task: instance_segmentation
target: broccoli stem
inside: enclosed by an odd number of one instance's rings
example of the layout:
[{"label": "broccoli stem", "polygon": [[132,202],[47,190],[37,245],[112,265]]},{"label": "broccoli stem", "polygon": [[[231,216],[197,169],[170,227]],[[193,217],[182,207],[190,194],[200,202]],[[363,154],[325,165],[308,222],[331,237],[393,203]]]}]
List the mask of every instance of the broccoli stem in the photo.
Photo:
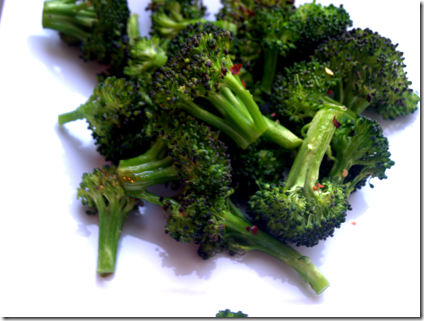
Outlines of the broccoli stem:
[{"label": "broccoli stem", "polygon": [[[312,263],[308,257],[302,255],[297,251],[288,245],[279,241],[270,235],[259,229],[256,236],[250,231],[246,231],[246,227],[252,227],[248,223],[237,215],[235,215],[228,211],[224,213],[225,219],[225,223],[228,233],[224,234],[224,238],[230,245],[230,251],[231,249],[231,238],[237,243],[240,238],[243,242],[242,248],[246,251],[255,250],[259,250],[269,254],[282,261],[297,271],[305,282],[309,283],[314,291],[318,294],[322,293],[329,287],[329,283],[320,270]],[[234,245],[237,249],[237,244]]]},{"label": "broccoli stem", "polygon": [[128,211],[123,211],[119,202],[120,201],[113,201],[110,205],[110,209],[106,210],[99,209],[99,229],[98,250],[97,273],[104,277],[114,273],[115,269],[117,254],[118,244],[122,228],[123,225],[127,218]]},{"label": "broccoli stem", "polygon": [[81,119],[85,119],[85,115],[80,108],[78,108],[73,111],[61,114],[58,117],[58,122],[61,126],[62,125],[69,122]]},{"label": "broccoli stem", "polygon": [[213,126],[219,130],[223,132],[229,137],[230,137],[243,149],[247,148],[253,141],[250,140],[237,130],[239,128],[235,128],[233,123],[232,123],[226,119],[222,119],[219,117],[201,108],[191,101],[185,100],[179,107],[188,112],[197,118]]},{"label": "broccoli stem", "polygon": [[261,82],[261,88],[265,93],[270,94],[271,92],[271,87],[273,83],[275,76],[277,65],[279,52],[275,49],[264,48],[264,65],[263,76]]},{"label": "broccoli stem", "polygon": [[294,149],[298,147],[302,144],[302,140],[294,134],[289,130],[280,124],[277,123],[268,118],[264,117],[268,125],[268,129],[263,133],[263,137],[267,140],[275,143],[287,149]]},{"label": "broccoli stem", "polygon": [[267,124],[261,112],[260,111],[258,106],[254,100],[252,95],[243,86],[239,79],[234,76],[231,72],[228,72],[225,77],[224,80],[225,85],[234,92],[234,94],[238,96],[244,104],[252,118],[254,122],[257,132],[261,134],[267,130]]},{"label": "broccoli stem", "polygon": [[125,160],[121,160],[119,164],[120,166],[125,167],[137,166],[139,165],[148,163],[157,160],[164,158],[165,154],[166,154],[167,144],[161,139],[157,139],[156,141],[149,150],[145,153],[133,158]]},{"label": "broccoli stem", "polygon": [[147,188],[147,187],[180,179],[179,172],[174,165],[174,161],[171,156],[164,157],[164,159],[134,166],[124,167],[120,164],[118,169],[119,175],[126,191],[138,190]]},{"label": "broccoli stem", "polygon": [[93,8],[86,3],[82,3],[79,5],[63,3],[63,1],[46,1],[43,8],[42,23],[43,28],[52,29],[75,37],[80,40],[84,40],[89,36],[89,32],[97,18],[96,14]]},{"label": "broccoli stem", "polygon": [[319,176],[319,168],[324,156],[327,151],[336,128],[333,122],[334,117],[341,119],[340,118],[346,108],[324,108],[319,110],[313,118],[308,130],[307,134],[300,148],[287,178],[286,183],[288,189],[299,186],[301,187],[305,186],[305,190],[304,192],[306,197],[314,197],[315,193],[313,188],[316,184]]}]

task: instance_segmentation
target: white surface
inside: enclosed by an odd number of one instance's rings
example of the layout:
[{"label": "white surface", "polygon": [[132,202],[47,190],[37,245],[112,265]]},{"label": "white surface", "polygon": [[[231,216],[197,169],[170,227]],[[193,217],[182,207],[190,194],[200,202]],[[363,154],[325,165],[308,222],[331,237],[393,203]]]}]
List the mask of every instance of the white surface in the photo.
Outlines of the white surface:
[{"label": "white surface", "polygon": [[[42,0],[14,1],[6,0],[0,28],[0,82],[2,115],[0,124],[2,182],[0,190],[0,258],[0,315],[6,317],[211,317],[222,309],[241,310],[253,317],[419,317],[420,308],[420,111],[394,122],[386,121],[381,122],[390,143],[395,166],[388,172],[389,180],[383,181],[373,180],[374,190],[367,187],[351,196],[353,211],[349,213],[348,221],[335,233],[335,237],[312,248],[300,248],[323,272],[332,285],[319,297],[301,281],[296,272],[279,261],[262,253],[251,252],[241,257],[231,257],[225,252],[206,261],[196,255],[196,246],[177,243],[163,232],[165,221],[160,208],[147,204],[140,214],[131,216],[124,227],[119,249],[116,276],[103,279],[95,276],[98,228],[95,217],[89,217],[75,197],[82,173],[104,164],[103,158],[98,155],[85,122],[80,120],[62,127],[57,125],[57,115],[74,109],[88,98],[96,84],[95,73],[102,69],[94,63],[85,63],[78,58],[78,51],[61,43],[55,32],[41,29]],[[420,89],[420,1],[378,1],[350,0],[343,1],[356,27],[368,27],[393,40],[405,54],[408,73],[414,90]],[[130,2],[131,11],[140,13],[143,35],[149,32],[149,19],[144,9],[146,1],[134,0]],[[215,13],[220,4],[216,0],[207,2],[210,12]]]}]

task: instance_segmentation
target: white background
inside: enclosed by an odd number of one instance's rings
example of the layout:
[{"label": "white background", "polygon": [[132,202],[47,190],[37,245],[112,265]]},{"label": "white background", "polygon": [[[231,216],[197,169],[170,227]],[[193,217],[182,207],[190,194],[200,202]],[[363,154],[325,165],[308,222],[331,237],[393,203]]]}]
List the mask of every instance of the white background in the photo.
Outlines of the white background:
[{"label": "white background", "polygon": [[[267,254],[252,252],[238,258],[222,253],[206,261],[197,256],[195,245],[179,244],[163,233],[165,220],[159,207],[148,204],[136,215],[130,216],[123,230],[119,248],[117,270],[113,277],[99,278],[96,274],[97,239],[98,233],[97,218],[86,216],[85,210],[76,199],[76,189],[83,173],[102,165],[104,160],[96,151],[85,121],[78,121],[61,127],[57,125],[57,115],[74,109],[89,97],[96,83],[95,75],[103,67],[78,59],[79,52],[61,42],[56,32],[41,29],[42,0],[15,1],[6,0],[0,27],[0,128],[1,150],[0,164],[2,169],[0,191],[0,315],[6,317],[211,317],[222,309],[241,310],[253,317],[412,317],[420,314],[420,111],[395,121],[384,121],[378,117],[390,142],[392,157],[396,164],[388,173],[389,179],[385,181],[374,180],[375,189],[366,187],[351,196],[352,209],[346,223],[336,232],[334,237],[312,248],[298,248],[320,268],[332,285],[318,297],[292,269]],[[414,90],[420,90],[420,1],[401,1],[350,0],[343,2],[356,27],[368,27],[393,40],[405,54],[408,73]],[[131,11],[139,13],[142,34],[147,35],[150,25],[149,17],[144,10],[147,1],[132,0],[130,4]],[[205,1],[212,14],[219,8],[219,1]],[[323,4],[332,3],[328,1],[317,1]]]}]

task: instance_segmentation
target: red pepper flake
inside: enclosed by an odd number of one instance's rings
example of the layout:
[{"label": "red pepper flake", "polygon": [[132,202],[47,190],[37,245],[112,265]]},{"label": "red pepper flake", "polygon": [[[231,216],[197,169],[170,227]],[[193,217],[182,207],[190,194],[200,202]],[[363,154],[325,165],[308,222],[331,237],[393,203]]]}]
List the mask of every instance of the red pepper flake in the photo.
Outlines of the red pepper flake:
[{"label": "red pepper flake", "polygon": [[249,16],[249,18],[254,16],[255,14],[255,12],[251,10],[247,9],[246,10]]},{"label": "red pepper flake", "polygon": [[327,93],[327,95],[329,95],[333,93],[333,92],[330,88]]},{"label": "red pepper flake", "polygon": [[319,182],[317,186],[319,187],[317,188],[324,188],[325,186],[320,184]]},{"label": "red pepper flake", "polygon": [[336,118],[336,117],[333,118],[333,123],[336,128],[338,128],[342,125],[340,123]]},{"label": "red pepper flake", "polygon": [[276,117],[276,113],[275,112],[270,115],[272,117]]},{"label": "red pepper flake", "polygon": [[356,225],[356,222],[353,222],[350,224],[355,225]]},{"label": "red pepper flake", "polygon": [[233,67],[232,66],[230,70],[233,75],[240,74],[240,69],[242,68],[242,64],[234,64]]},{"label": "red pepper flake", "polygon": [[248,226],[247,228],[246,226],[246,231],[250,232],[251,230],[252,229]]},{"label": "red pepper flake", "polygon": [[256,236],[258,232],[258,227],[255,225],[251,227],[251,230],[252,234]]},{"label": "red pepper flake", "polygon": [[313,186],[313,189],[316,191],[319,189],[315,186]]},{"label": "red pepper flake", "polygon": [[242,79],[241,82],[244,88],[246,89],[246,84]]}]

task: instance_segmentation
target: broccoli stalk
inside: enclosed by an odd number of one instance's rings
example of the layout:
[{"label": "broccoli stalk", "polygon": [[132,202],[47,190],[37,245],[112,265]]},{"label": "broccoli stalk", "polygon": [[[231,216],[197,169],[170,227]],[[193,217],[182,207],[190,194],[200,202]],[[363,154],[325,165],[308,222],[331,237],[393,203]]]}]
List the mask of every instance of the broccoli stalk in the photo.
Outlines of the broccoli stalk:
[{"label": "broccoli stalk", "polygon": [[286,181],[279,186],[267,184],[263,184],[261,190],[250,198],[248,213],[257,220],[264,222],[271,233],[284,241],[294,243],[298,245],[314,246],[321,240],[333,235],[335,228],[345,221],[346,211],[351,208],[347,201],[347,193],[342,185],[330,179],[319,179],[319,173],[320,165],[329,148],[338,121],[346,108],[334,108],[323,108],[318,111],[308,126],[308,132],[291,168]]},{"label": "broccoli stalk", "polygon": [[[263,116],[249,91],[245,89],[237,75],[239,71],[240,65],[233,65],[228,51],[230,44],[231,37],[228,32],[219,31],[212,33],[201,33],[188,40],[177,56],[170,57],[166,66],[159,69],[155,75],[154,88],[151,92],[151,98],[159,107],[167,109],[181,108],[218,129],[236,141],[240,147],[245,148],[264,134],[266,138],[286,148],[296,148],[301,144],[301,140],[287,129]],[[222,117],[216,115],[197,105],[194,101],[196,97],[201,97],[209,102]]]},{"label": "broccoli stalk", "polygon": [[102,276],[107,276],[114,273],[115,269],[118,247],[118,243],[123,225],[127,218],[129,212],[138,204],[136,199],[125,195],[125,192],[120,183],[115,167],[106,165],[100,169],[96,169],[91,173],[84,173],[78,191],[77,198],[81,199],[82,204],[94,208],[99,213],[99,228],[98,251],[97,272]]}]

